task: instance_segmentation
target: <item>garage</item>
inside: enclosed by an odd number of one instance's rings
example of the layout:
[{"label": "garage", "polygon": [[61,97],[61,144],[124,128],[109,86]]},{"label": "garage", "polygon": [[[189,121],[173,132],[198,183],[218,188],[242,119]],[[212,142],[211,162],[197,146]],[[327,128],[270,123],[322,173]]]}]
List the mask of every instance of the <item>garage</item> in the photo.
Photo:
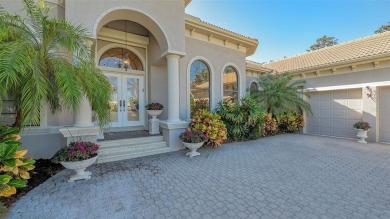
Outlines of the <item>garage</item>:
[{"label": "garage", "polygon": [[379,102],[379,132],[380,142],[389,143],[390,143],[390,87],[382,87],[380,88],[379,97],[380,95]]},{"label": "garage", "polygon": [[[358,89],[339,90],[315,92],[308,93],[308,102],[312,105],[313,116],[307,116],[307,126],[306,133],[316,135],[329,136],[345,138],[356,138],[356,130],[353,129],[353,124],[362,120],[363,112],[362,89],[358,87]],[[390,95],[390,88],[389,93]]]}]

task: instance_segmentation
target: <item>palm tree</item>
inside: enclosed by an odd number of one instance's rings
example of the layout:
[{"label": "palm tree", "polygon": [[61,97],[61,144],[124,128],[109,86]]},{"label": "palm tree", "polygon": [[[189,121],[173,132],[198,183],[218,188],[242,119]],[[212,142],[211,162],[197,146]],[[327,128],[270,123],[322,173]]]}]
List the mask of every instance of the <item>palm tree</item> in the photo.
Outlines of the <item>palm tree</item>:
[{"label": "palm tree", "polygon": [[272,115],[276,116],[287,111],[292,111],[299,110],[307,112],[312,115],[311,107],[309,103],[307,102],[299,95],[304,93],[303,92],[305,81],[303,80],[293,80],[292,76],[288,74],[283,74],[277,75],[273,74],[269,74],[259,79],[259,86],[263,89],[260,91],[256,91],[252,96],[258,101],[260,105],[266,109],[268,113],[272,113]]},{"label": "palm tree", "polygon": [[14,99],[14,104],[17,115],[14,126],[22,127],[29,123],[38,124],[40,120],[40,112],[42,103],[47,103],[53,113],[62,109],[71,109],[76,111],[81,100],[85,97],[89,100],[101,127],[107,124],[109,120],[109,101],[111,93],[111,85],[102,72],[96,67],[91,55],[92,40],[88,36],[87,31],[80,26],[75,27],[67,21],[48,17],[49,10],[45,7],[42,0],[40,0],[40,4],[34,0],[23,0],[27,16],[24,20],[20,15],[12,15],[0,10],[0,94],[3,98],[9,96]]}]

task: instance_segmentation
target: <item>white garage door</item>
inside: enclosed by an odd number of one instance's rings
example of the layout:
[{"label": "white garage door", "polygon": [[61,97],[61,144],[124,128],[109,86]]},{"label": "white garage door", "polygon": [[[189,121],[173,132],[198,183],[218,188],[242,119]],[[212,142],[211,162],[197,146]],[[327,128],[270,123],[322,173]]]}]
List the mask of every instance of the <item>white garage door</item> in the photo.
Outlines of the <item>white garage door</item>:
[{"label": "white garage door", "polygon": [[380,135],[379,133],[380,138],[380,142],[385,142],[390,143],[390,87],[382,87],[379,92],[380,96],[379,101],[379,107],[380,105],[379,113]]},{"label": "white garage door", "polygon": [[312,92],[308,94],[309,96],[308,100],[312,107],[313,116],[307,116],[307,134],[341,137],[344,138],[356,138],[356,132],[352,127],[354,123],[362,120],[363,105],[362,100],[362,89],[350,89],[348,90],[341,90],[317,92]]}]

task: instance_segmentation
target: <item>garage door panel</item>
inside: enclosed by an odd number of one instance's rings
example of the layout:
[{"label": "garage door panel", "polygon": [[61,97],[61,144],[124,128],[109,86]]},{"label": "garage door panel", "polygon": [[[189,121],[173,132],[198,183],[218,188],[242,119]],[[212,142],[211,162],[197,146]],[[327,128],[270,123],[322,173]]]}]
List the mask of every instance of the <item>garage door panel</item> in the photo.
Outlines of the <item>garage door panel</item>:
[{"label": "garage door panel", "polygon": [[353,129],[353,124],[362,120],[363,111],[362,97],[362,89],[353,89],[351,90],[343,90],[320,92],[314,92],[309,94],[309,102],[312,106],[313,116],[307,116],[307,133],[312,134],[350,138],[356,138],[356,130]]},{"label": "garage door panel", "polygon": [[380,141],[390,143],[390,92],[390,87],[388,86],[386,87],[380,87],[379,90],[379,131]]},{"label": "garage door panel", "polygon": [[333,110],[333,116],[336,117],[343,117],[347,116],[347,111],[345,110]]},{"label": "garage door panel", "polygon": [[332,121],[331,118],[320,118],[319,121],[318,125],[321,126],[329,126],[333,123],[330,122]]},{"label": "garage door panel", "polygon": [[326,110],[320,110],[319,112],[319,116],[322,117],[331,117],[332,113],[332,110],[330,109]]},{"label": "garage door panel", "polygon": [[319,129],[319,134],[322,135],[326,135],[331,136],[332,132],[331,133],[331,128],[329,127],[324,126],[320,126]]},{"label": "garage door panel", "polygon": [[333,121],[333,126],[339,127],[343,127],[343,128],[347,126],[347,120],[345,119],[332,119]]},{"label": "garage door panel", "polygon": [[361,110],[348,110],[348,116],[346,117],[353,119],[361,119],[362,117],[363,111]]},{"label": "garage door panel", "polygon": [[356,109],[358,110],[363,108],[363,104],[361,100],[349,100],[347,101],[348,103],[348,107],[351,109]]},{"label": "garage door panel", "polygon": [[328,108],[332,107],[332,101],[320,101],[318,106],[321,108]]}]

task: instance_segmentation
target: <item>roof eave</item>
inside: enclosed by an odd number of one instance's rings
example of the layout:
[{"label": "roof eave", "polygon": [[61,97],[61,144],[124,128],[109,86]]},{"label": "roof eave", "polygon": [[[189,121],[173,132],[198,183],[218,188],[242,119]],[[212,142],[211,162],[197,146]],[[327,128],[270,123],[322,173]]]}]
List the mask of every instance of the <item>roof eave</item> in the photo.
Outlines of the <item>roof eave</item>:
[{"label": "roof eave", "polygon": [[299,74],[304,72],[308,72],[321,69],[322,70],[344,65],[351,65],[355,63],[366,62],[370,61],[371,60],[379,59],[387,57],[390,57],[390,52],[388,53],[371,56],[355,59],[332,63],[305,68],[295,70],[287,71],[275,71],[278,73],[284,73]]}]

